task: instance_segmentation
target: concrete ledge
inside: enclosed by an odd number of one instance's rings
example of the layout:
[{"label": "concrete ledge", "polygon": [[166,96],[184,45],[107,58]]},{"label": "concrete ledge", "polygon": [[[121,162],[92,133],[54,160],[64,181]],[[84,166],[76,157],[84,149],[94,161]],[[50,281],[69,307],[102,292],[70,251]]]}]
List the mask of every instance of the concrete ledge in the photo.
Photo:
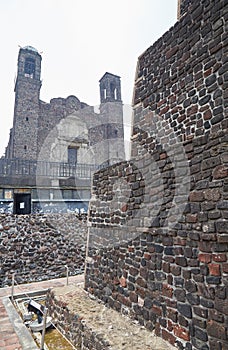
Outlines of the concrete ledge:
[{"label": "concrete ledge", "polygon": [[10,320],[13,326],[21,344],[23,350],[37,350],[38,348],[30,332],[23,322],[12,303],[9,297],[5,297],[2,299],[3,305],[4,305],[7,312]]}]

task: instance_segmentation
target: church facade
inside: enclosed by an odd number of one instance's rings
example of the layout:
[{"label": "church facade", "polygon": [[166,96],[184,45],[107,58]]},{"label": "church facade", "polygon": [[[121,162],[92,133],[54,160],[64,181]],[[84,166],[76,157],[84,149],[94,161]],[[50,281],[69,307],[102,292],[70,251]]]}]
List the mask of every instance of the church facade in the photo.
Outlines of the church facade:
[{"label": "church facade", "polygon": [[123,107],[121,96],[121,84],[119,76],[106,72],[99,81],[100,91],[100,103],[99,110],[95,111],[93,106],[88,105],[72,95],[65,98],[54,98],[48,103],[40,100],[41,80],[41,65],[42,57],[36,49],[30,46],[19,49],[17,77],[15,84],[15,100],[13,126],[11,130],[8,145],[4,156],[0,161],[0,202],[4,211],[7,207],[17,213],[27,213],[33,211],[87,210],[90,195],[91,177],[95,170],[125,159],[124,144]]}]

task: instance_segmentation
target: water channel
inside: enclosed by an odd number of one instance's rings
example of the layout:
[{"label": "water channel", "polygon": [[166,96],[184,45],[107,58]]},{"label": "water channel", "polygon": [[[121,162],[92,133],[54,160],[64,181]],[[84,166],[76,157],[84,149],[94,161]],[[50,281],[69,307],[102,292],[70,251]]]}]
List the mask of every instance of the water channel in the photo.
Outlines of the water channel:
[{"label": "water channel", "polygon": [[[41,349],[42,331],[38,332],[32,332],[29,326],[30,322],[25,320],[26,316],[28,316],[28,303],[32,300],[40,304],[45,306],[46,294],[37,295],[30,298],[29,294],[25,296],[14,296],[13,304],[22,321],[27,327],[29,332],[31,332],[33,338],[37,345],[37,349]],[[52,322],[51,326],[46,329],[44,341],[44,350],[79,350],[68,341],[55,326],[56,325]],[[31,321],[34,321],[37,317],[33,312]]]}]

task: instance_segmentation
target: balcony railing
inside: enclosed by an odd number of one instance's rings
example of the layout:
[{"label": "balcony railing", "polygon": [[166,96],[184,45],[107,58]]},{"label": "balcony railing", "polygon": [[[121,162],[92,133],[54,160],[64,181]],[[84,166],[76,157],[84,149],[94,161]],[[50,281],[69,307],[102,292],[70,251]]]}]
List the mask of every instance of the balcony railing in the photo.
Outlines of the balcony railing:
[{"label": "balcony railing", "polygon": [[95,171],[101,168],[101,165],[87,164],[82,164],[78,163],[74,165],[74,164],[58,162],[35,161],[19,159],[0,159],[0,176],[41,176],[53,178],[64,178],[73,177],[85,179],[90,179]]}]

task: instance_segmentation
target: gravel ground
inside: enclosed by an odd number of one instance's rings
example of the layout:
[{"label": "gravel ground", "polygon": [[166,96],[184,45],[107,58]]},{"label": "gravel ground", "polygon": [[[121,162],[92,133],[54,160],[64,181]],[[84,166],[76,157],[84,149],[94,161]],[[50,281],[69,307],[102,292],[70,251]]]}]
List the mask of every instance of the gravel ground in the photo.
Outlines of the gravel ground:
[{"label": "gravel ground", "polygon": [[54,288],[55,297],[66,303],[69,311],[79,315],[89,328],[91,328],[97,334],[102,335],[103,339],[107,340],[110,344],[112,349],[117,350],[172,350],[176,349],[168,343],[160,338],[155,336],[154,334],[127,317],[112,309],[108,308],[88,294],[83,288],[83,285],[79,285],[75,286],[69,286],[57,288]]}]

